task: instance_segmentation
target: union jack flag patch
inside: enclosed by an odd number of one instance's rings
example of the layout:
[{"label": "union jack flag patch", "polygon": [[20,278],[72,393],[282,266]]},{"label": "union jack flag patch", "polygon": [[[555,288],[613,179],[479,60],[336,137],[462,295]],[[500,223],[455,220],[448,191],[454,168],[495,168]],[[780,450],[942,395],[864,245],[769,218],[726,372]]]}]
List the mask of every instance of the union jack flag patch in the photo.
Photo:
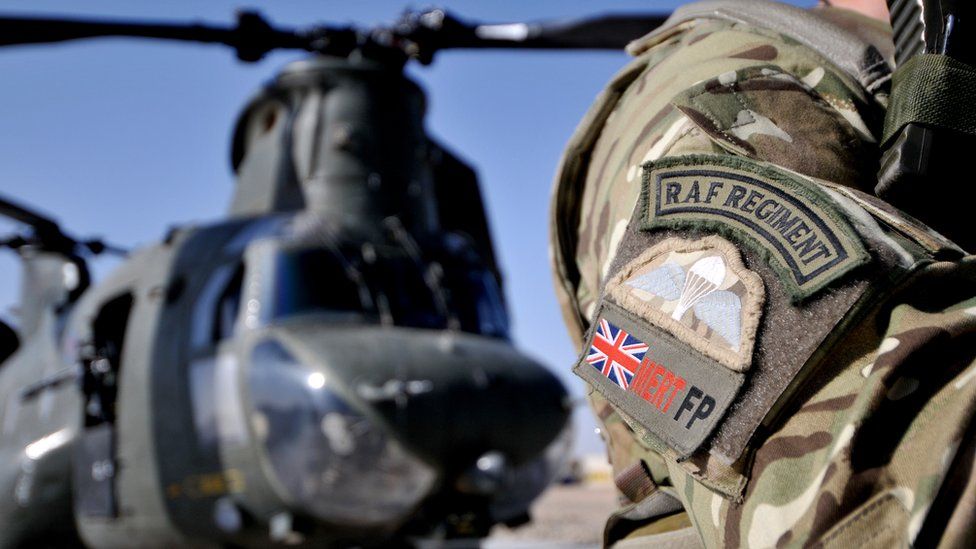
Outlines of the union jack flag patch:
[{"label": "union jack flag patch", "polygon": [[632,380],[645,354],[648,350],[648,345],[605,319],[600,317],[586,361],[603,375],[625,390],[629,388]]}]

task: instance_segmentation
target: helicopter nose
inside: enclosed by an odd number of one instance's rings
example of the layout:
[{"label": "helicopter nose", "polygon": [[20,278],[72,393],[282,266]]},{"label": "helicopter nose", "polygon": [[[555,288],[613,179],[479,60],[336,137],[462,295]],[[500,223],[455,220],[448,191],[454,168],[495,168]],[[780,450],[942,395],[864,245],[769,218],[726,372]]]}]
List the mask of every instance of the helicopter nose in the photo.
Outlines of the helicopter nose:
[{"label": "helicopter nose", "polygon": [[562,431],[568,420],[570,409],[567,392],[559,380],[545,367],[518,351],[508,341],[461,333],[387,327],[365,327],[304,326],[285,329],[278,336],[299,357],[322,368],[323,375],[341,382],[351,401],[355,401],[389,429],[409,450],[446,473],[459,472],[486,454],[503,456],[507,463],[520,464],[538,457]]}]

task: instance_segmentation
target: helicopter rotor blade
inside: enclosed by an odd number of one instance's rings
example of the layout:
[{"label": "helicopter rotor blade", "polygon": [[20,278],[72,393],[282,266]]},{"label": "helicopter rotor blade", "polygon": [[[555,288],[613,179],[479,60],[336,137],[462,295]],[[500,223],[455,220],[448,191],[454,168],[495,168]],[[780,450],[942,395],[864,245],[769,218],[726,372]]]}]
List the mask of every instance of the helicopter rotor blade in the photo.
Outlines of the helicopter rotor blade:
[{"label": "helicopter rotor blade", "polygon": [[[59,225],[53,220],[16,203],[0,197],[0,215],[24,224],[32,228],[33,236],[28,239],[13,239],[9,242],[16,242],[18,247],[28,243],[38,243],[46,249],[71,255],[77,245],[77,241],[63,233]],[[15,247],[8,243],[7,247]]]},{"label": "helicopter rotor blade", "polygon": [[667,19],[667,15],[657,14],[618,14],[564,21],[529,23],[485,24],[467,24],[438,9],[419,14],[423,24],[431,25],[431,30],[442,32],[437,49],[462,48],[572,49],[622,49],[631,41],[649,32],[660,25]]},{"label": "helicopter rotor blade", "polygon": [[[322,41],[327,38],[323,33],[274,28],[256,11],[239,11],[237,25],[230,27],[205,24],[153,23],[56,18],[26,17],[0,17],[0,47],[15,45],[49,43],[97,37],[133,37],[222,44],[235,49],[239,58],[244,61],[257,61],[270,51],[277,49],[301,49],[314,52],[328,44]],[[347,43],[349,29],[333,28],[327,33],[333,40],[346,34]]]},{"label": "helicopter rotor blade", "polygon": [[429,63],[437,51],[448,49],[596,49],[621,50],[631,41],[660,26],[667,18],[666,14],[624,14],[604,15],[565,21],[527,23],[485,24],[464,22],[443,10],[435,8],[424,12],[407,12],[393,30],[394,36],[402,41],[404,50],[424,64]]},{"label": "helicopter rotor blade", "polygon": [[400,51],[427,64],[438,50],[465,48],[473,49],[496,48],[521,49],[621,49],[630,41],[658,27],[667,18],[664,14],[610,15],[558,22],[497,24],[480,24],[463,22],[438,8],[421,12],[408,12],[392,28],[380,27],[361,32],[349,27],[319,26],[301,30],[274,27],[255,11],[240,11],[236,27],[204,24],[153,23],[56,18],[0,16],[0,46],[48,43],[99,37],[134,37],[223,44],[236,50],[238,59],[255,62],[274,49],[296,49],[331,55],[344,56],[361,47],[371,45]]},{"label": "helicopter rotor blade", "polygon": [[[668,15],[658,15],[635,14],[633,15],[609,15],[595,18],[545,24],[479,25],[475,29],[475,33],[482,41],[482,47],[504,47],[505,31],[516,30],[516,36],[508,37],[511,47],[530,48],[540,48],[623,49],[628,43],[658,27],[666,21]],[[524,27],[527,31],[522,39],[519,35],[519,27]]]},{"label": "helicopter rotor blade", "polygon": [[29,226],[34,230],[36,234],[64,237],[58,225],[55,221],[25,207],[0,197],[0,216],[6,217]]},{"label": "helicopter rotor blade", "polygon": [[109,244],[99,239],[80,241],[64,233],[55,221],[30,209],[0,197],[0,216],[9,218],[32,228],[33,234],[27,238],[17,235],[0,240],[0,247],[16,249],[26,245],[38,245],[46,250],[72,255],[76,255],[76,250],[83,249],[94,255],[105,253],[123,256],[129,252],[123,248]]}]

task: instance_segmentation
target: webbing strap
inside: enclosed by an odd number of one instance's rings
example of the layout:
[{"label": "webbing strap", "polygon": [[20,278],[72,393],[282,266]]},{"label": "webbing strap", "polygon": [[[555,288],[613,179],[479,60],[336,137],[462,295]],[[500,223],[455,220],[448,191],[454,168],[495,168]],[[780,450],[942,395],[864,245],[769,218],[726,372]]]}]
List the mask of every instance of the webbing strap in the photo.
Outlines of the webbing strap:
[{"label": "webbing strap", "polygon": [[656,487],[645,464],[642,460],[638,460],[635,464],[622,471],[614,477],[614,483],[620,491],[625,496],[632,502],[639,502],[655,491]]},{"label": "webbing strap", "polygon": [[886,146],[890,140],[897,136],[903,127],[911,122],[931,127],[948,129],[976,136],[976,109],[972,108],[972,98],[976,96],[976,68],[944,55],[922,54],[912,58],[896,71],[893,78],[893,89],[889,107],[886,114],[882,144]]},{"label": "webbing strap", "polygon": [[874,93],[891,78],[891,69],[877,48],[856,35],[804,9],[768,0],[705,0],[679,7],[666,22],[649,36],[664,34],[674,27],[684,22],[696,19],[707,18],[727,20],[770,30],[794,39],[815,51],[859,82],[870,93]]}]

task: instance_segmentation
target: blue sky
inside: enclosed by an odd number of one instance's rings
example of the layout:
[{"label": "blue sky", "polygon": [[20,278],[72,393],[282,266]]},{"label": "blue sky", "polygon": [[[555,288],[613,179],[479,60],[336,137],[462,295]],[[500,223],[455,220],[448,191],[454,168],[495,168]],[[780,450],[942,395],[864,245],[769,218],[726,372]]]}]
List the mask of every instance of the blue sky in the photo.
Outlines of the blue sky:
[{"label": "blue sky", "polygon": [[[255,64],[242,64],[223,47],[120,39],[103,39],[52,45],[0,49],[0,193],[53,215],[72,233],[101,237],[125,247],[137,247],[161,238],[169,226],[216,221],[226,212],[234,183],[229,162],[229,139],[236,115],[247,99],[286,62],[303,57],[298,53],[276,53]],[[428,130],[477,167],[507,284],[517,344],[558,371],[575,395],[583,395],[582,383],[569,373],[574,354],[557,307],[547,258],[548,210],[552,179],[564,144],[596,94],[628,58],[623,52],[477,52],[442,52],[430,67],[412,66],[408,72],[429,92]],[[256,7],[275,23],[296,26],[327,22],[368,25],[393,21],[408,4],[395,1],[211,1],[131,2],[87,1],[83,10],[76,1],[8,0],[0,8],[0,13],[132,17],[179,21],[196,20],[230,23],[236,7]],[[500,1],[446,0],[438,3],[462,18],[492,22],[522,21],[581,16],[595,13],[669,11],[679,3],[671,0],[625,0],[597,3],[576,0]],[[19,282],[19,267],[14,255],[0,252],[0,315],[10,320]],[[601,451],[587,409],[578,418],[581,449]],[[104,275],[112,262],[97,261],[95,273]],[[0,237],[14,225],[0,221]]]}]

